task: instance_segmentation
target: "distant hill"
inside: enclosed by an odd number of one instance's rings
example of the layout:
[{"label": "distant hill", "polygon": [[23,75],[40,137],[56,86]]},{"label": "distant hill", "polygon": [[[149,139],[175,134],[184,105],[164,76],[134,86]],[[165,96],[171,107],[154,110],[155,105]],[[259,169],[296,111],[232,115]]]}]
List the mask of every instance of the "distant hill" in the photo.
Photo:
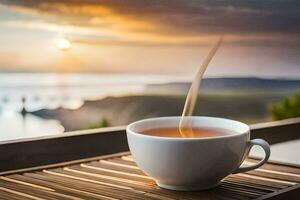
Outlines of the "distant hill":
[{"label": "distant hill", "polygon": [[[107,119],[109,126],[124,125],[140,119],[159,116],[176,116],[181,115],[187,92],[191,83],[175,83],[155,84],[147,85],[145,94],[134,95],[115,97],[108,97],[93,101],[86,101],[79,109],[73,110],[62,108],[53,110],[45,109],[38,111],[32,113],[36,115],[45,118],[55,119],[60,121],[67,131],[85,129],[92,124],[98,123],[103,119]],[[203,115],[229,118],[243,121],[249,123],[254,123],[271,120],[270,107],[274,104],[289,96],[300,88],[300,80],[280,80],[249,78],[211,78],[204,79],[199,98],[197,99],[194,115]]]},{"label": "distant hill", "polygon": [[[288,93],[293,92],[300,89],[300,80],[275,79],[248,78],[207,78],[203,80],[200,90],[204,92],[225,92],[232,91],[249,92],[253,91],[254,92],[281,92]],[[146,86],[146,93],[161,93],[166,92],[167,94],[172,93],[186,93],[190,87],[191,83],[185,82],[171,82],[173,83],[159,84],[150,84]]]},{"label": "distant hill", "polygon": [[[76,110],[72,110],[61,108],[53,110],[45,109],[32,113],[43,118],[60,120],[66,131],[85,129],[92,124],[99,123],[104,117],[108,122],[109,126],[125,125],[136,120],[152,117],[163,116],[177,116],[181,115],[185,101],[186,95],[143,95],[139,96],[107,97],[106,98],[94,101],[86,101],[83,106]],[[272,120],[269,111],[269,106],[280,101],[287,95],[281,94],[262,93],[260,94],[241,94],[231,93],[229,94],[223,93],[221,94],[201,94],[197,101],[194,115],[203,115],[230,118],[243,121],[249,123],[253,123]]]}]

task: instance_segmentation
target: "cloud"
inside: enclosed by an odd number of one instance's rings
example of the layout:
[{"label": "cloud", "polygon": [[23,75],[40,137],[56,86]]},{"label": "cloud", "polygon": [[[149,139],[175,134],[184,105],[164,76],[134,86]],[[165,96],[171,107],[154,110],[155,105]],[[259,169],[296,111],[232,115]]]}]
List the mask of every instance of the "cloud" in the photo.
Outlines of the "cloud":
[{"label": "cloud", "polygon": [[[285,0],[287,1],[273,0],[263,2],[256,0],[236,1],[232,0],[218,1],[201,1],[159,0],[161,1],[147,0],[64,0],[60,1],[56,0],[41,1],[29,0],[24,1],[18,0],[6,0],[0,2],[4,5],[15,11],[40,17],[45,23],[60,27],[72,27],[73,31],[67,31],[76,38],[76,34],[81,34],[87,32],[97,40],[98,35],[103,41],[107,35],[107,39],[116,38],[116,41],[134,42],[181,43],[197,42],[201,43],[208,38],[213,38],[217,37],[221,34],[227,34],[232,42],[241,40],[276,41],[281,42],[285,41],[289,43],[299,42],[300,27],[298,24],[300,20],[300,6],[294,6],[298,4],[297,0]],[[80,37],[81,42],[86,37]]]}]

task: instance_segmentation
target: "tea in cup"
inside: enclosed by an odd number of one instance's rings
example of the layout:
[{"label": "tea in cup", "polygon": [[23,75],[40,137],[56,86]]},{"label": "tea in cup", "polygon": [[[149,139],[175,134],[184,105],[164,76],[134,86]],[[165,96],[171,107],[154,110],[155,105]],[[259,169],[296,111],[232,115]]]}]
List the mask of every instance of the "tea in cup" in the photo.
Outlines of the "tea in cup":
[{"label": "tea in cup", "polygon": [[[270,155],[270,149],[268,143],[261,139],[256,139],[250,140],[250,130],[249,126],[241,122],[227,119],[211,117],[196,117],[189,117],[194,137],[192,138],[183,138],[180,134],[178,126],[181,117],[169,117],[151,118],[135,122],[127,126],[127,137],[130,150],[134,160],[141,169],[148,175],[153,178],[160,187],[173,190],[183,191],[202,190],[212,188],[218,185],[221,180],[230,174],[244,172],[260,167],[267,161]],[[241,165],[248,154],[250,149],[254,145],[261,146],[265,152],[265,157],[259,162],[250,166],[242,167]]]}]

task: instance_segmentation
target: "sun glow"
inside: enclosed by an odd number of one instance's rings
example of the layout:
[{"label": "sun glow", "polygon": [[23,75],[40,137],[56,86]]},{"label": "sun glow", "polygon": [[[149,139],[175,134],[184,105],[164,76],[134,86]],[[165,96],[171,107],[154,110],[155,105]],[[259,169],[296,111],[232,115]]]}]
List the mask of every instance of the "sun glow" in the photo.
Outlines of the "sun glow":
[{"label": "sun glow", "polygon": [[69,40],[62,38],[64,39],[61,39],[57,41],[57,45],[56,45],[59,50],[69,50],[71,46],[71,44]]}]

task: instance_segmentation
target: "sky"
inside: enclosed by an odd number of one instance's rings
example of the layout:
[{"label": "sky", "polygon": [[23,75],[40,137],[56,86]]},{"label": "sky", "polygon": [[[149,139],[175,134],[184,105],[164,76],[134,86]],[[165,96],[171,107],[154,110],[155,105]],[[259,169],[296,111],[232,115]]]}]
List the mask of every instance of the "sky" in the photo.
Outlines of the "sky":
[{"label": "sky", "polygon": [[198,1],[166,0],[61,0],[36,1],[32,0],[0,0],[0,72],[51,72],[66,73],[70,72],[87,73],[123,73],[154,74],[194,74],[208,52],[221,35],[225,35],[225,40],[207,70],[206,76],[248,76],[269,77],[300,78],[300,2],[296,0],[270,0],[266,1],[252,0],[239,1],[235,0]]}]

